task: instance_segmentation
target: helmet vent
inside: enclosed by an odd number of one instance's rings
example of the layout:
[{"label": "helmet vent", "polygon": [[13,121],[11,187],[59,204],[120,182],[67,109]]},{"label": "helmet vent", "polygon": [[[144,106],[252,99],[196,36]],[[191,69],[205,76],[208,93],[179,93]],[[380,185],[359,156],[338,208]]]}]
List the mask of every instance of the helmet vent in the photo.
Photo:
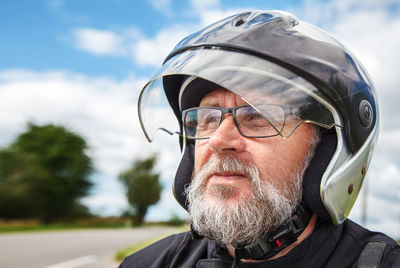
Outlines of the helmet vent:
[{"label": "helmet vent", "polygon": [[250,13],[248,12],[244,13],[243,13],[238,16],[232,21],[232,25],[235,27],[238,27],[244,24],[245,22],[246,24],[246,19],[249,17]]},{"label": "helmet vent", "polygon": [[364,127],[368,128],[372,125],[373,119],[373,110],[371,105],[369,101],[365,100],[362,100],[359,105],[359,115],[361,122]]},{"label": "helmet vent", "polygon": [[240,27],[239,26],[245,23],[244,19],[240,18],[234,22],[234,26],[236,27]]}]

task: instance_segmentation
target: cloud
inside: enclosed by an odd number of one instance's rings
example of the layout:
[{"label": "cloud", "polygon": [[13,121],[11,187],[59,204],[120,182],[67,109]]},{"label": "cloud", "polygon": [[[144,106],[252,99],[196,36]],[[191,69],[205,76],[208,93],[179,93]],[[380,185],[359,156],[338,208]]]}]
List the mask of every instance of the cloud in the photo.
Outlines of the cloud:
[{"label": "cloud", "polygon": [[198,21],[198,29],[202,28],[218,21],[227,17],[238,13],[249,9],[244,7],[234,7],[226,9],[223,9],[219,6],[221,5],[219,0],[208,0],[204,1],[200,0],[191,0],[189,9],[185,10],[185,16],[190,17],[196,18]]},{"label": "cloud", "polygon": [[123,186],[116,181],[114,177],[110,177],[98,174],[92,178],[92,181],[96,186],[90,195],[81,199],[82,203],[89,207],[93,213],[106,216],[111,215],[119,215],[123,213],[126,209],[128,205],[127,199],[125,198]]},{"label": "cloud", "polygon": [[[90,77],[80,74],[63,71],[56,71],[38,72],[27,70],[10,70],[0,72],[0,124],[2,128],[0,135],[0,146],[6,146],[20,133],[25,129],[28,119],[38,124],[46,124],[50,123],[61,124],[83,136],[89,144],[89,153],[94,161],[96,171],[92,179],[95,184],[92,195],[83,199],[84,203],[90,205],[93,211],[108,214],[118,214],[126,205],[123,190],[117,179],[118,175],[122,170],[127,169],[136,157],[146,157],[155,152],[159,153],[159,164],[156,169],[161,173],[161,180],[164,185],[170,185],[174,172],[174,168],[179,160],[180,155],[177,137],[166,138],[167,143],[156,142],[149,145],[142,134],[137,115],[137,98],[139,90],[144,84],[146,80],[133,76],[118,80],[108,77]],[[158,204],[158,211],[180,211],[179,205],[170,202]],[[164,189],[166,195],[171,193],[171,187]]]},{"label": "cloud", "polygon": [[218,0],[190,0],[190,3],[192,7],[198,11],[201,10],[218,9],[220,8],[220,1]]},{"label": "cloud", "polygon": [[169,53],[179,41],[193,30],[193,26],[189,25],[184,25],[180,26],[170,26],[159,31],[155,36],[151,37],[145,36],[135,29],[125,29],[117,31],[107,30],[102,30],[90,28],[79,28],[73,30],[72,41],[75,47],[80,50],[99,56],[118,56],[133,59],[139,66],[150,66],[157,67],[161,66],[162,62]]},{"label": "cloud", "polygon": [[199,30],[203,27],[236,13],[240,12],[241,9],[233,9],[223,10],[219,8],[220,4],[218,0],[190,0],[190,8],[184,9],[184,16],[197,19],[197,23],[188,24],[186,23],[174,24],[161,29],[152,37],[147,37],[143,36],[137,39],[132,46],[133,50],[133,57],[136,63],[145,66],[150,66],[159,67],[167,56],[178,43],[182,39],[190,34]]},{"label": "cloud", "polygon": [[[135,63],[141,66],[146,66],[159,67],[167,56],[179,41],[191,33],[195,32],[205,26],[216,21],[233,14],[238,13],[241,9],[235,9],[223,10],[219,9],[219,0],[209,0],[205,1],[191,0],[189,8],[184,9],[184,18],[195,18],[198,22],[190,23],[182,23],[172,24],[162,28],[152,36],[147,36],[136,29],[129,29],[109,30],[90,28],[80,28],[72,30],[72,42],[77,49],[91,53],[100,56],[120,56],[133,59]],[[153,7],[169,14],[173,11],[169,10],[171,4],[169,0],[164,0],[160,1],[154,0],[149,0]]]},{"label": "cloud", "polygon": [[174,26],[164,29],[157,33],[157,35],[152,38],[144,38],[137,40],[133,47],[134,54],[133,56],[135,60],[138,64],[157,67],[161,65],[166,56],[171,52],[174,47],[182,38],[186,36],[190,33],[191,27],[179,26]]},{"label": "cloud", "polygon": [[[59,71],[45,72],[41,73],[24,70],[12,70],[0,73],[0,94],[2,101],[0,123],[3,126],[13,125],[16,132],[23,129],[27,120],[32,120],[39,123],[50,122],[62,124],[72,128],[89,139],[92,155],[99,157],[96,161],[103,161],[100,156],[110,154],[118,147],[120,153],[126,156],[135,144],[144,141],[137,138],[140,137],[139,125],[136,119],[136,109],[137,93],[142,80],[133,78],[120,81],[104,77],[92,78],[77,74]],[[98,167],[102,172],[113,173],[121,166],[109,165],[101,165]],[[3,139],[10,140],[9,136]],[[125,139],[130,136],[133,139]]]},{"label": "cloud", "polygon": [[63,0],[48,0],[47,2],[49,7],[54,8],[60,8],[64,6],[65,5],[65,1]]},{"label": "cloud", "polygon": [[132,45],[133,51],[133,57],[136,63],[145,66],[150,66],[159,67],[167,56],[178,43],[181,40],[188,35],[198,31],[203,27],[222,19],[228,16],[239,12],[240,9],[233,9],[223,10],[219,9],[219,0],[209,0],[205,1],[197,0],[190,0],[190,8],[184,9],[184,17],[197,19],[197,23],[187,23],[173,24],[159,30],[154,36],[150,37],[142,36],[136,40]]},{"label": "cloud", "polygon": [[123,38],[119,35],[111,31],[86,28],[81,28],[73,31],[74,42],[76,47],[80,50],[92,53],[98,55],[123,55],[127,53],[126,49],[123,43]]},{"label": "cloud", "polygon": [[349,9],[350,7],[367,8],[376,7],[380,8],[384,6],[387,6],[393,4],[399,4],[399,1],[397,0],[337,0],[336,3],[338,5],[346,7],[346,9]]},{"label": "cloud", "polygon": [[78,23],[87,23],[91,20],[90,19],[89,17],[84,15],[76,14],[69,12],[66,6],[66,1],[64,0],[47,0],[47,5],[52,12],[58,16],[58,17],[67,22]]},{"label": "cloud", "polygon": [[[400,238],[399,217],[400,219],[400,206],[398,201],[380,197],[374,194],[371,194],[374,190],[380,183],[380,179],[369,176],[367,182],[363,186],[363,188],[349,217],[359,223],[365,224],[365,227],[375,231],[383,232],[396,239]],[[396,184],[390,186],[390,190],[386,189],[387,192],[393,192],[392,188],[396,187]],[[365,211],[366,223],[362,222],[363,211]],[[398,196],[396,200],[400,200]]]},{"label": "cloud", "polygon": [[155,9],[159,11],[168,17],[172,17],[174,15],[173,11],[171,7],[171,0],[148,0],[148,1],[152,6]]}]

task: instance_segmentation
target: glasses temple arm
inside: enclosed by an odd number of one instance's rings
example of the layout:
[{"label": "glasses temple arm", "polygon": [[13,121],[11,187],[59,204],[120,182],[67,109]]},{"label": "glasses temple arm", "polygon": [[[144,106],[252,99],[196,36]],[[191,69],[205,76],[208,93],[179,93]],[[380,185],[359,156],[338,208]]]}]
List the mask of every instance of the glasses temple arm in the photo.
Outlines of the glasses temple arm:
[{"label": "glasses temple arm", "polygon": [[180,136],[184,136],[179,132],[177,131],[173,132],[166,129],[162,127],[158,128],[157,127],[156,131],[161,130],[167,133],[172,136],[172,135],[176,134]]}]

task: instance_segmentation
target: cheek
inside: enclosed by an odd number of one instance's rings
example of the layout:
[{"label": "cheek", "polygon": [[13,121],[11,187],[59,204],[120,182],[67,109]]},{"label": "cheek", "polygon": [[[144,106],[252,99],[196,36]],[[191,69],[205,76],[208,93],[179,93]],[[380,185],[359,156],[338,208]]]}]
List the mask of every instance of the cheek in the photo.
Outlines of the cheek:
[{"label": "cheek", "polygon": [[310,148],[310,135],[307,131],[301,132],[299,130],[298,135],[293,136],[293,139],[290,138],[286,140],[287,144],[284,145],[285,149],[282,155],[286,158],[287,166],[293,171],[297,171],[298,168],[304,165],[306,159]]},{"label": "cheek", "polygon": [[208,148],[206,141],[198,140],[195,145],[194,164],[194,171],[196,175],[201,168],[207,161],[210,156],[210,151],[206,149]]},{"label": "cheek", "polygon": [[254,161],[261,173],[269,177],[271,176],[276,178],[289,177],[295,172],[297,172],[297,168],[303,161],[307,152],[307,143],[305,144],[296,139],[284,139],[280,137],[272,138],[264,143],[261,142],[255,145],[253,156]]},{"label": "cheek", "polygon": [[254,142],[248,145],[249,151],[252,152],[251,155],[251,159],[248,159],[255,162],[262,163],[266,163],[264,164],[270,165],[277,162],[281,158],[282,148],[282,143],[279,139],[273,138],[266,138],[264,139],[254,140]]},{"label": "cheek", "polygon": [[258,145],[256,149],[252,155],[254,164],[256,165],[260,172],[261,177],[266,179],[271,177],[278,177],[282,176],[282,169],[286,167],[286,162],[287,162],[286,158],[282,153],[282,146],[273,146],[270,144],[267,146]]}]

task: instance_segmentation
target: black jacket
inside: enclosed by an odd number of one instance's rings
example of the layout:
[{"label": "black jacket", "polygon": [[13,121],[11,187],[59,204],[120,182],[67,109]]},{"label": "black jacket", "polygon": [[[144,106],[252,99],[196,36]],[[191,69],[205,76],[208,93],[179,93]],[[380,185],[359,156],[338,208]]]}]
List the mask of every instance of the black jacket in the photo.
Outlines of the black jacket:
[{"label": "black jacket", "polygon": [[[381,261],[381,267],[400,267],[400,246],[389,237],[381,233],[372,232],[363,228],[350,220],[346,220],[343,224],[336,226],[319,219],[312,234],[285,255],[279,258],[259,263],[248,263],[238,262],[234,267],[313,267],[330,267],[334,268],[343,267],[357,267],[357,262],[362,251],[368,242],[383,242],[387,244],[384,249]],[[157,242],[142,250],[133,254],[126,258],[119,268],[143,267],[158,267],[162,268],[171,267],[233,267],[234,262],[233,258],[229,256],[225,249],[220,247],[216,243],[205,238],[202,239],[194,236],[191,232],[187,232],[170,236]]]}]

